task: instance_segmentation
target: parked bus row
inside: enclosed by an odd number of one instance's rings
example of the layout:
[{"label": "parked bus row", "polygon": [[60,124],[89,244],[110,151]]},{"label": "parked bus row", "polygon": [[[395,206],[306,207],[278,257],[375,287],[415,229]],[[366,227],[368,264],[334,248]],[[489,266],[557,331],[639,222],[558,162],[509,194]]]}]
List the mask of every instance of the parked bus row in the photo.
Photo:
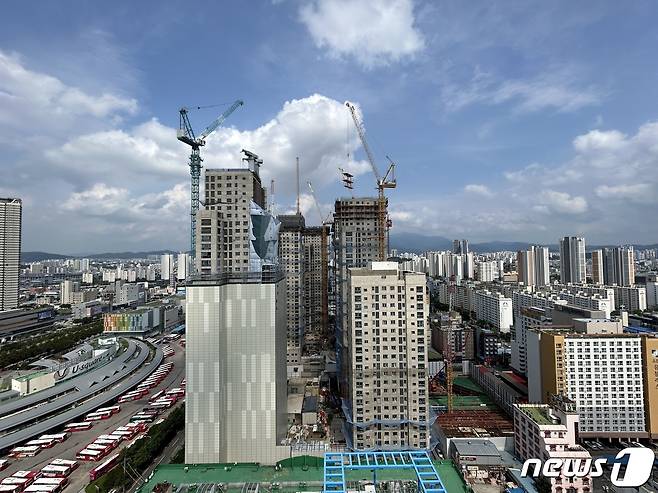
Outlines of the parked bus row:
[{"label": "parked bus row", "polygon": [[104,458],[111,452],[118,447],[121,442],[125,440],[130,440],[138,434],[146,429],[146,423],[139,423],[131,422],[127,424],[119,427],[114,431],[108,434],[104,434],[99,436],[91,443],[77,453],[76,458],[83,461],[98,461]]},{"label": "parked bus row", "polygon": [[[56,459],[38,472],[26,470],[17,471],[12,475],[0,481],[0,492],[5,493],[58,493],[62,492],[68,483],[67,475],[78,465],[75,461],[67,461],[60,459]],[[50,466],[57,467],[61,466],[69,472],[65,475],[56,476],[48,473]]]},{"label": "parked bus row", "polygon": [[65,441],[68,437],[68,433],[65,433],[41,435],[38,439],[34,439],[29,441],[22,446],[14,447],[8,454],[9,457],[18,458],[33,457],[39,454],[44,449],[51,448],[57,444]]},{"label": "parked bus row", "polygon": [[173,368],[174,364],[169,362],[163,364],[159,366],[157,370],[144,381],[137,386],[137,390],[139,391],[152,389],[161,383],[164,378],[170,373]]},{"label": "parked bus row", "polygon": [[175,350],[170,346],[168,345],[162,348],[164,358],[167,358],[172,356],[175,354]]}]

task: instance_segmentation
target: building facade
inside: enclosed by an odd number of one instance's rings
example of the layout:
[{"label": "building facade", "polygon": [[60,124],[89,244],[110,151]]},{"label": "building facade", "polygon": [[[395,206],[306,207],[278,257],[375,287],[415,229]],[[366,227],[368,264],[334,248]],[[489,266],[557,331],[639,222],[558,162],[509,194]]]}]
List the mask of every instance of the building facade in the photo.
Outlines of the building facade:
[{"label": "building facade", "polygon": [[506,297],[499,293],[495,293],[485,290],[476,290],[474,297],[474,309],[477,319],[488,323],[502,332],[509,332],[513,322],[512,307],[512,299]]},{"label": "building facade", "polygon": [[344,406],[348,425],[350,446],[356,450],[385,449],[428,449],[430,444],[429,397],[427,383],[427,351],[430,335],[428,323],[429,303],[425,274],[401,271],[396,262],[373,262],[367,267],[350,269],[348,281],[347,326],[348,394]]},{"label": "building facade", "polygon": [[585,246],[585,239],[582,237],[564,237],[560,239],[560,279],[562,283],[584,283],[586,279]]},{"label": "building facade", "polygon": [[19,283],[22,227],[22,200],[17,198],[0,198],[0,311],[15,309],[19,304]]}]

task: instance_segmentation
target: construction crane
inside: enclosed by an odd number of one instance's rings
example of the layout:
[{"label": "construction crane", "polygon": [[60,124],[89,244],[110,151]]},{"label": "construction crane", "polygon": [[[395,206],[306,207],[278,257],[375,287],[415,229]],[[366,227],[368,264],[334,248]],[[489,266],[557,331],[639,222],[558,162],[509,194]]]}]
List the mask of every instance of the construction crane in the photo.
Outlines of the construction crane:
[{"label": "construction crane", "polygon": [[197,137],[194,132],[188,117],[189,108],[184,107],[179,110],[179,128],[177,134],[177,139],[192,147],[189,162],[191,181],[191,210],[190,255],[193,259],[196,251],[195,247],[196,241],[196,218],[199,207],[199,186],[201,171],[201,165],[202,159],[200,155],[200,148],[206,144],[205,139],[221,126],[227,117],[231,115],[236,109],[245,103],[241,100],[237,100],[216,119]]},{"label": "construction crane", "polygon": [[388,253],[387,238],[386,233],[391,224],[391,222],[387,215],[385,189],[392,189],[396,188],[395,170],[395,163],[387,156],[389,162],[389,166],[383,178],[379,172],[372,153],[365,137],[365,129],[363,124],[358,118],[356,107],[348,101],[345,104],[350,111],[352,117],[358,134],[376,180],[378,193],[378,234],[379,260],[386,261]]},{"label": "construction crane", "polygon": [[320,218],[321,224],[321,289],[324,294],[321,310],[322,324],[323,329],[328,328],[328,304],[327,296],[329,285],[328,258],[328,234],[331,212],[325,217],[324,217],[310,180],[307,184]]}]

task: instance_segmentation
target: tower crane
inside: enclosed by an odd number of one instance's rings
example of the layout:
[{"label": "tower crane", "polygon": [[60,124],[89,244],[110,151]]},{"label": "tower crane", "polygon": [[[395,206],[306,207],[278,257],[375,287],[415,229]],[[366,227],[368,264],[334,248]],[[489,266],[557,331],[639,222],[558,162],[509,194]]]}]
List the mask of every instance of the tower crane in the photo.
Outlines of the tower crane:
[{"label": "tower crane", "polygon": [[217,118],[198,136],[195,135],[188,116],[189,109],[184,107],[179,110],[179,128],[177,134],[177,139],[189,145],[192,149],[189,160],[190,173],[191,179],[191,210],[190,254],[193,259],[196,251],[195,247],[196,241],[196,218],[199,207],[199,186],[201,171],[201,165],[202,159],[200,155],[200,148],[206,144],[205,139],[221,126],[227,117],[231,115],[236,109],[245,103],[241,100],[237,100]]},{"label": "tower crane", "polygon": [[365,137],[365,129],[363,124],[358,117],[356,107],[348,101],[345,104],[350,111],[353,120],[363,147],[376,180],[378,193],[378,234],[379,260],[385,261],[388,253],[386,233],[391,224],[390,220],[387,216],[386,205],[385,189],[392,189],[396,188],[395,170],[395,163],[387,156],[389,162],[389,166],[383,178],[379,172],[372,153]]}]

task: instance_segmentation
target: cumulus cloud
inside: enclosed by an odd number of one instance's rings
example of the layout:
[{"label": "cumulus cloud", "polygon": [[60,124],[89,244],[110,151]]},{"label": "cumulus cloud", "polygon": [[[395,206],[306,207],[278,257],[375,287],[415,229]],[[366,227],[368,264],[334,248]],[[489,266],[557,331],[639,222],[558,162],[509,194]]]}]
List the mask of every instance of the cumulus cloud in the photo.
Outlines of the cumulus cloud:
[{"label": "cumulus cloud", "polygon": [[486,197],[490,197],[493,196],[493,192],[486,186],[481,184],[469,184],[464,187],[464,191],[468,193],[474,194]]},{"label": "cumulus cloud", "polygon": [[588,205],[587,200],[581,196],[571,196],[569,193],[552,190],[544,190],[539,197],[539,205],[537,209],[543,212],[551,212],[565,214],[581,214],[587,211]]},{"label": "cumulus cloud", "polygon": [[307,28],[317,48],[327,49],[330,55],[336,57],[350,56],[367,68],[389,64],[414,55],[424,48],[423,36],[415,25],[413,0],[313,0],[302,5],[299,15],[302,22]]},{"label": "cumulus cloud", "polygon": [[595,192],[598,197],[605,199],[627,200],[632,202],[641,203],[650,203],[654,202],[658,199],[656,187],[648,183],[637,183],[633,184],[619,185],[614,186],[602,185],[597,187]]},{"label": "cumulus cloud", "polygon": [[0,124],[5,132],[23,134],[27,130],[30,134],[48,132],[66,132],[76,125],[80,125],[90,119],[108,119],[119,121],[121,116],[136,114],[138,107],[137,100],[109,92],[103,92],[99,94],[90,94],[74,86],[68,85],[57,78],[50,75],[28,69],[21,58],[15,54],[10,54],[0,50]]}]

